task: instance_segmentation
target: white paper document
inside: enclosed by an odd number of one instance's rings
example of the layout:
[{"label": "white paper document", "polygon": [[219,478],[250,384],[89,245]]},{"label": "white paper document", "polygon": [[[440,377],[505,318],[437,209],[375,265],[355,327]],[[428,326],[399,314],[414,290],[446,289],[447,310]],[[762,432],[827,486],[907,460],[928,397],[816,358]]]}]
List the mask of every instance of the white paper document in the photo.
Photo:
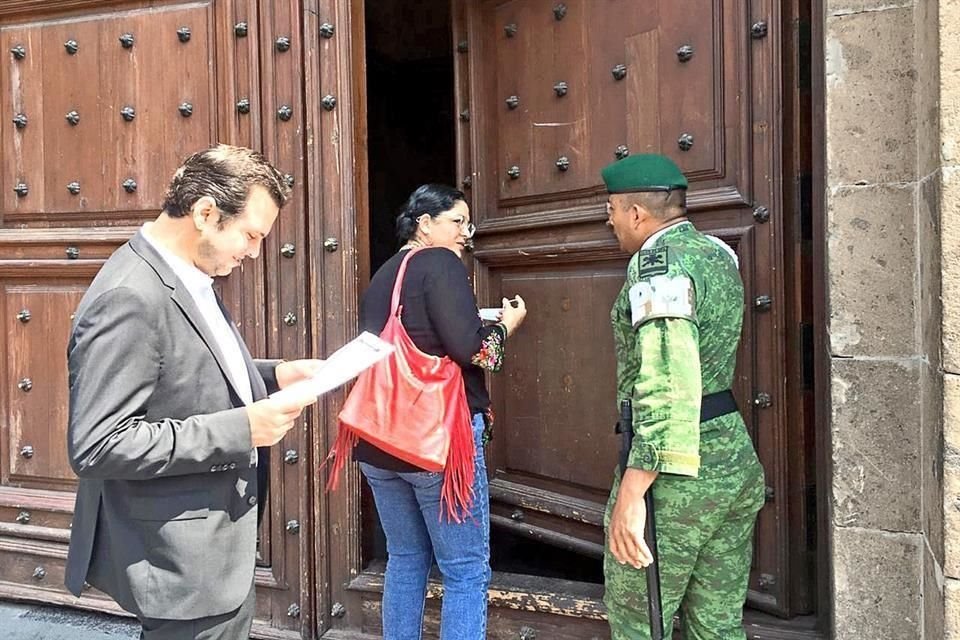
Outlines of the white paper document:
[{"label": "white paper document", "polygon": [[364,332],[339,349],[326,359],[322,368],[314,377],[297,382],[269,396],[284,401],[317,397],[346,383],[374,364],[392,354],[394,350],[394,346],[369,332]]},{"label": "white paper document", "polygon": [[480,318],[484,321],[495,322],[501,319],[502,313],[502,308],[479,308],[479,314]]}]

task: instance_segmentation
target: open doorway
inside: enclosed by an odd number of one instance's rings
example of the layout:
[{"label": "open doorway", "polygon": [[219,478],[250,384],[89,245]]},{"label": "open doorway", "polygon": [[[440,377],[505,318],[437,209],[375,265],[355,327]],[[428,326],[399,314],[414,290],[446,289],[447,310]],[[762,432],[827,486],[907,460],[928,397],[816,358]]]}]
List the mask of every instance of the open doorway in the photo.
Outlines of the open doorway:
[{"label": "open doorway", "polygon": [[[451,50],[450,9],[448,0],[434,0],[412,3],[401,0],[378,0],[366,3],[365,18],[367,75],[366,80],[367,104],[370,274],[374,272],[399,249],[394,226],[398,209],[417,186],[430,182],[455,184],[455,142],[453,60]],[[385,542],[369,488],[364,480],[362,484],[362,557],[365,568],[386,561]]]},{"label": "open doorway", "polygon": [[455,141],[453,63],[451,44],[449,1],[440,0],[412,3],[395,0],[379,0],[366,3],[366,36],[369,180],[371,273],[375,272],[398,248],[394,232],[395,214],[407,197],[418,185],[429,182],[455,184]]}]

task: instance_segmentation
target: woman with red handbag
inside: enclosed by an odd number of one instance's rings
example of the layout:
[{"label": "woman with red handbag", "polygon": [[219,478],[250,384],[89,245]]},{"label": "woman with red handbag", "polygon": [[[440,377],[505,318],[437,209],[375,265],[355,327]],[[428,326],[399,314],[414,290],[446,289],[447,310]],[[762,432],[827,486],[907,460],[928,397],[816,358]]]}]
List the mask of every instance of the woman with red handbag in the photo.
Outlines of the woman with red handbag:
[{"label": "woman with red handbag", "polygon": [[[371,402],[373,391],[355,391],[367,395],[364,402],[347,402],[341,416],[341,440],[357,439],[353,454],[371,488],[386,538],[388,556],[382,609],[384,640],[420,640],[428,576],[435,557],[443,580],[441,640],[480,640],[486,637],[487,589],[490,577],[489,552],[489,497],[483,448],[490,403],[484,372],[500,370],[506,340],[522,322],[527,310],[518,295],[516,308],[505,299],[499,322],[485,326],[479,316],[476,302],[461,255],[474,230],[464,193],[448,186],[430,184],[419,187],[407,200],[395,222],[402,249],[377,271],[361,301],[360,329],[384,336],[396,328],[398,352],[393,372],[380,371],[381,387],[393,393],[411,373],[421,382],[445,365],[453,369],[453,377],[446,378],[447,400],[441,403],[449,444],[446,462],[441,467],[412,455],[416,444],[375,433],[378,429],[349,428],[370,423],[391,421],[380,412],[393,398]],[[392,424],[388,430],[402,433],[422,425]],[[423,369],[411,363],[428,360]],[[422,415],[410,409],[403,416]]]}]

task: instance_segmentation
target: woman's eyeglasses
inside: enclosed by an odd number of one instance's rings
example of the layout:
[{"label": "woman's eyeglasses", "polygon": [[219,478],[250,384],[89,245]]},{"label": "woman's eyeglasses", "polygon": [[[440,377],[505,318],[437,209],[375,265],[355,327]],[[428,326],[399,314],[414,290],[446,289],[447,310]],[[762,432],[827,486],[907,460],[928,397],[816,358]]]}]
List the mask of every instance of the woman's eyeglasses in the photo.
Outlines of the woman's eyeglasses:
[{"label": "woman's eyeglasses", "polygon": [[465,238],[472,238],[476,231],[475,225],[460,216],[452,217],[447,217],[441,215],[436,218],[444,219],[453,222],[459,226]]}]

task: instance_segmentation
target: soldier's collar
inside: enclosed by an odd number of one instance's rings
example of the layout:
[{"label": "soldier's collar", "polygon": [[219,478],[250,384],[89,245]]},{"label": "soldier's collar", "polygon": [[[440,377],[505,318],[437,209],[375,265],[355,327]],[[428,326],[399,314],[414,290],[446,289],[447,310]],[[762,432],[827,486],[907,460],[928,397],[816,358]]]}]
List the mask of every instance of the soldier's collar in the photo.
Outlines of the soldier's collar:
[{"label": "soldier's collar", "polygon": [[647,239],[642,245],[641,250],[651,249],[659,238],[669,232],[677,229],[684,225],[692,225],[688,218],[671,224],[658,230]]}]

